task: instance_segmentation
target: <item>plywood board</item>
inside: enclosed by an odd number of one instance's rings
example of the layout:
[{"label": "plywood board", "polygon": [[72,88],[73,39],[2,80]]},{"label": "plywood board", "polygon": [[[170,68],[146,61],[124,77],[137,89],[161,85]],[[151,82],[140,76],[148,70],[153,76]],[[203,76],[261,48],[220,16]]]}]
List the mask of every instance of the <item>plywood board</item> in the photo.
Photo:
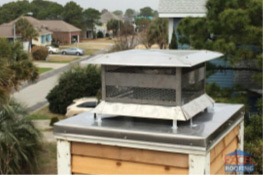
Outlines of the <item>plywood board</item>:
[{"label": "plywood board", "polygon": [[188,169],[182,168],[177,168],[168,166],[164,166],[147,164],[116,160],[90,157],[76,156],[72,155],[72,173],[76,173],[95,174],[188,174]]},{"label": "plywood board", "polygon": [[189,166],[188,155],[186,154],[182,154],[163,152],[147,150],[129,148],[113,146],[100,145],[96,144],[91,144],[75,142],[72,142],[71,153],[71,154],[75,155],[102,158],[120,160],[133,162],[144,163],[169,166],[184,168],[188,168]]}]

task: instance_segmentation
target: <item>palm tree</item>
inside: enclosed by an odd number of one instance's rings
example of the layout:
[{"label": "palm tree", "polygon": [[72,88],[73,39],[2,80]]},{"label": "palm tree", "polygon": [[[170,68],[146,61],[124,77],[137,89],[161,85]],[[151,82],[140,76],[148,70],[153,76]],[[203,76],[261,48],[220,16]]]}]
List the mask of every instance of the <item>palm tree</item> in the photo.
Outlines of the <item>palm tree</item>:
[{"label": "palm tree", "polygon": [[40,146],[39,137],[40,139],[40,133],[33,125],[31,121],[27,117],[27,112],[23,106],[12,99],[8,104],[3,106],[0,110],[0,170],[0,174],[9,174],[28,173],[32,173],[36,166],[36,160]]},{"label": "palm tree", "polygon": [[0,107],[8,101],[9,95],[11,91],[15,88],[19,88],[18,87],[23,81],[30,80],[36,80],[38,73],[37,69],[29,58],[27,53],[24,52],[22,46],[20,42],[10,43],[5,39],[1,38],[0,39]]},{"label": "palm tree", "polygon": [[39,34],[35,29],[31,23],[26,19],[25,18],[21,18],[15,23],[16,29],[16,33],[21,35],[22,39],[28,41],[29,43],[28,49],[28,53],[30,53],[30,49],[32,44],[32,39],[38,39],[36,38],[40,35]]}]

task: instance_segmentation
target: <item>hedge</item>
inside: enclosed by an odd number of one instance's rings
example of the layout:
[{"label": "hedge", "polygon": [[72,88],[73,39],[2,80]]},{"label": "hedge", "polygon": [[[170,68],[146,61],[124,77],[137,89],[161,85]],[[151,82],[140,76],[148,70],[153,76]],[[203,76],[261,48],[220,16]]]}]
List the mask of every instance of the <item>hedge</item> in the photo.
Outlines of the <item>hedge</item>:
[{"label": "hedge", "polygon": [[84,67],[76,66],[61,75],[58,85],[55,86],[50,92],[47,97],[47,99],[49,103],[49,108],[51,112],[61,114],[65,114],[66,112],[66,108],[71,104],[74,99],[85,97],[96,96],[99,91],[101,87],[101,80],[100,69],[95,66],[91,65]]}]

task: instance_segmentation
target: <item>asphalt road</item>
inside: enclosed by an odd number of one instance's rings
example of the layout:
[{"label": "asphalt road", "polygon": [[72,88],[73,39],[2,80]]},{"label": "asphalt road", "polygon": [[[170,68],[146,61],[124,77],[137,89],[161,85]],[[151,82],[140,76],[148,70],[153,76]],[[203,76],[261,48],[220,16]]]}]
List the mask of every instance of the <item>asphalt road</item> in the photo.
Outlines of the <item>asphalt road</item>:
[{"label": "asphalt road", "polygon": [[[32,112],[37,110],[43,107],[48,103],[46,99],[46,97],[50,91],[58,82],[59,77],[63,72],[67,70],[71,67],[75,65],[80,63],[80,62],[88,59],[92,57],[91,56],[87,56],[82,58],[71,63],[67,64],[62,67],[58,67],[57,69],[50,71],[40,76],[40,77],[39,81],[33,84],[26,84],[18,91],[13,93],[12,97],[16,99],[20,102],[26,105],[29,111]],[[95,54],[93,56],[104,53],[104,52],[109,51],[107,50],[111,48],[107,48],[103,50],[101,50]]]}]

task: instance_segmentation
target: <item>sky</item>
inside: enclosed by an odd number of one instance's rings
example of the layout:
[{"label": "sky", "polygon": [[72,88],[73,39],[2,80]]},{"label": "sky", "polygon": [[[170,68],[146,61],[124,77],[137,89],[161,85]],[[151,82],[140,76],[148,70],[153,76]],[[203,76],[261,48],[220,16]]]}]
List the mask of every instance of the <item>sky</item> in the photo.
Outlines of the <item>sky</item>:
[{"label": "sky", "polygon": [[[109,11],[120,10],[124,11],[129,8],[134,9],[137,11],[142,8],[148,6],[157,11],[158,7],[159,0],[50,0],[48,1],[53,1],[61,4],[64,5],[68,2],[70,1],[74,1],[78,4],[83,8],[85,9],[90,8],[94,8],[100,10],[104,9],[108,9]],[[1,6],[6,3],[14,1],[18,1],[16,0],[0,0],[0,6]],[[30,2],[33,0],[29,0]]]}]

